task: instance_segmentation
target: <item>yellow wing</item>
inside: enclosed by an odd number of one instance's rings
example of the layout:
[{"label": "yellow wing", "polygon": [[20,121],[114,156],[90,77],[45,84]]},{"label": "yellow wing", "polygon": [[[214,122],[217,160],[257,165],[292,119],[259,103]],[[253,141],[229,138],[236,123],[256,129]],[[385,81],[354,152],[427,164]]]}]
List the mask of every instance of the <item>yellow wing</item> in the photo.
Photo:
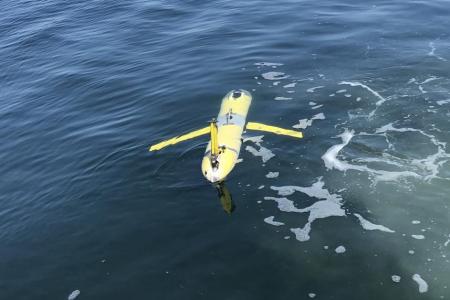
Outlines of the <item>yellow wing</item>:
[{"label": "yellow wing", "polygon": [[263,123],[248,122],[245,129],[252,130],[262,131],[274,133],[276,134],[289,136],[297,138],[302,138],[303,136],[302,132],[297,131],[293,130],[285,129],[273,126],[262,124]]},{"label": "yellow wing", "polygon": [[152,151],[159,150],[165,147],[176,144],[183,141],[191,139],[210,133],[210,126],[207,127],[193,131],[189,133],[169,139],[170,140],[163,141],[154,145],[152,145],[149,149],[149,151]]}]

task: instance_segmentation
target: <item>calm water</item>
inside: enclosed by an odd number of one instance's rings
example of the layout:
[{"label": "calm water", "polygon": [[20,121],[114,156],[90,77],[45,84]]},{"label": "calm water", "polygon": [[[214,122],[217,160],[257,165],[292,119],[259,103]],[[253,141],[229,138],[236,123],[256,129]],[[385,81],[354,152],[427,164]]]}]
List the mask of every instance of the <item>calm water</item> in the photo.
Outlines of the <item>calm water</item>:
[{"label": "calm water", "polygon": [[[0,1],[0,174],[0,299],[68,299],[97,299],[450,299],[450,130],[450,5],[448,1],[241,1],[46,1]],[[255,98],[248,119],[304,131],[304,140],[248,132],[240,155],[243,160],[226,183],[237,208],[231,216],[223,211],[215,189],[204,180],[199,170],[206,139],[190,141],[155,153],[147,153],[148,144],[205,126],[205,122],[217,114],[221,98],[234,87],[250,90]]]}]

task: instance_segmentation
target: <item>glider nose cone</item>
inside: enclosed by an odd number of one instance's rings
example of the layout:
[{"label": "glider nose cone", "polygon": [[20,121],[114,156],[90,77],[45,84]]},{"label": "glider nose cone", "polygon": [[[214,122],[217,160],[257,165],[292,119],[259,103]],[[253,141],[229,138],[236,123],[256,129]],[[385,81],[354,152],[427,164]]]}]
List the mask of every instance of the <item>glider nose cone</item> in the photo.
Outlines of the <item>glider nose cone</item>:
[{"label": "glider nose cone", "polygon": [[210,159],[208,157],[204,157],[203,161],[202,162],[202,173],[207,180],[212,183],[216,183],[221,182],[225,180],[227,174],[223,172],[222,168],[218,167],[219,168],[214,168],[212,167]]},{"label": "glider nose cone", "polygon": [[222,181],[222,180],[218,175],[214,174],[210,177],[210,180],[208,180],[212,183],[217,183]]},{"label": "glider nose cone", "polygon": [[218,170],[211,169],[203,173],[205,177],[209,182],[214,183],[220,182],[223,181],[223,177],[222,179],[218,171]]}]

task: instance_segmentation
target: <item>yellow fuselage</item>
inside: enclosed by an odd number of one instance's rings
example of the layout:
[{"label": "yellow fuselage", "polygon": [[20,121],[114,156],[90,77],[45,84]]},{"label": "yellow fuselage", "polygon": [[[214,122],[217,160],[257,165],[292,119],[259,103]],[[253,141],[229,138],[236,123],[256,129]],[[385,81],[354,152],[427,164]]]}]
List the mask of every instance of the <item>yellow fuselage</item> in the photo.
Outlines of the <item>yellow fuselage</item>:
[{"label": "yellow fuselage", "polygon": [[246,119],[250,105],[251,105],[252,97],[250,93],[244,90],[235,90],[230,92],[223,98],[220,111],[217,118],[217,137],[218,151],[217,155],[213,155],[211,140],[208,144],[202,162],[202,172],[207,180],[214,183],[223,181],[232,170],[237,162],[242,142],[242,134],[246,123]]}]

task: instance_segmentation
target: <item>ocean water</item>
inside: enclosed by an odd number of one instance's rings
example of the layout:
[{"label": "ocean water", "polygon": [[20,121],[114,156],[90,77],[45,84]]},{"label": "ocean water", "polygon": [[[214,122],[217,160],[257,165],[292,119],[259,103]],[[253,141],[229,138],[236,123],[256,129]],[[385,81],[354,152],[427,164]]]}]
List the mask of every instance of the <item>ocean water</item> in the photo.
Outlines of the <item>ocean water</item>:
[{"label": "ocean water", "polygon": [[[212,1],[47,1],[0,1],[0,173],[0,299],[433,299],[450,299],[450,37],[450,6],[448,1]],[[200,138],[149,154],[148,145],[200,127],[217,114],[222,96],[235,87],[249,90],[254,96],[248,120],[303,130],[302,140],[247,131],[238,164],[226,184],[236,207],[232,215],[224,212],[216,190],[200,174],[200,164],[207,139]]]}]

